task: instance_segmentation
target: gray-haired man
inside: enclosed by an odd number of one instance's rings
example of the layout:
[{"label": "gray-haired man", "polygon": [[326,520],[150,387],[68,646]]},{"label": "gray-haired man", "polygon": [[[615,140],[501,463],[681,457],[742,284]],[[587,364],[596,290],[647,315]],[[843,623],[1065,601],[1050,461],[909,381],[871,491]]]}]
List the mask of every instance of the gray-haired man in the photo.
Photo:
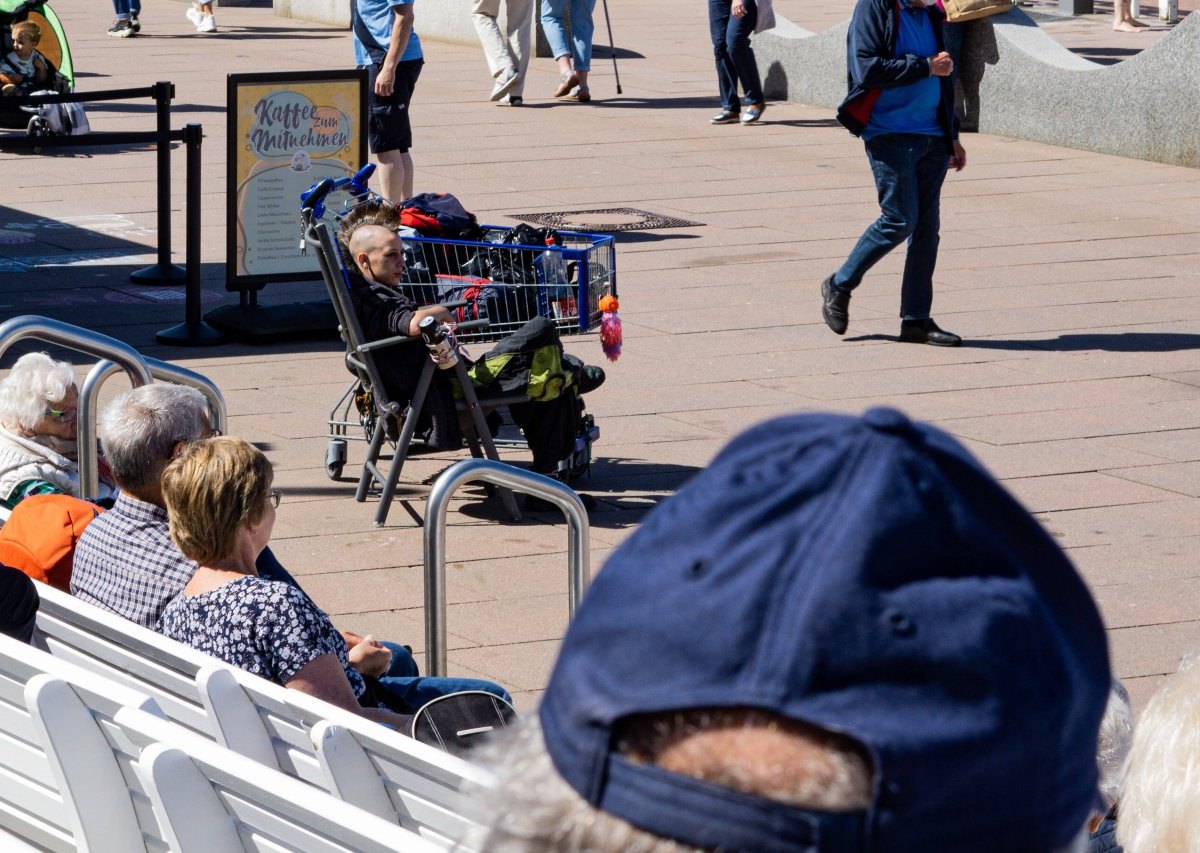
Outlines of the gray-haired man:
[{"label": "gray-haired man", "polygon": [[[167,603],[182,592],[198,565],[183,555],[170,537],[168,519],[160,484],[162,473],[180,445],[213,433],[207,401],[197,389],[158,382],[134,390],[114,400],[100,413],[99,432],[105,455],[121,491],[113,508],[90,523],[77,544],[70,586],[74,596],[154,630]],[[483,680],[420,677],[408,648],[343,631],[351,663],[359,672],[384,679],[389,690],[415,708],[438,696],[463,690],[483,690],[509,699],[502,687]],[[265,578],[298,585],[267,546],[257,560],[258,573]]]}]

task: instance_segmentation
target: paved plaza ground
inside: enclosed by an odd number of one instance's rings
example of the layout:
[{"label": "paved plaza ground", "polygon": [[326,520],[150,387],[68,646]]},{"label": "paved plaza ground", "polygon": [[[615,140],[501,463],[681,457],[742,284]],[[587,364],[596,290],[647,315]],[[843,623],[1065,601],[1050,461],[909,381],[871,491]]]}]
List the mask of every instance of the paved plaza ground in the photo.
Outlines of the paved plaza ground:
[{"label": "paved plaza ground", "polygon": [[[551,100],[556,74],[550,59],[534,60],[522,110],[494,105],[480,48],[429,41],[413,108],[418,190],[453,192],[486,222],[511,223],[516,212],[635,207],[703,224],[618,236],[618,272],[626,345],[605,386],[588,399],[603,432],[587,490],[599,500],[591,519],[591,560],[595,570],[653,507],[710,460],[733,434],[767,417],[800,410],[857,411],[888,404],[940,425],[964,441],[1051,530],[1087,577],[1109,625],[1114,663],[1140,705],[1183,655],[1200,646],[1200,290],[1200,172],[979,134],[964,138],[970,166],[946,182],[935,316],[967,342],[952,350],[896,343],[900,251],[881,264],[854,297],[850,333],[839,339],[821,321],[817,283],[838,265],[878,208],[862,147],[822,109],[773,102],[759,127],[712,127],[706,120],[718,107],[705,15],[695,2],[609,0],[624,93],[617,96],[610,57],[597,51],[591,106]],[[353,502],[353,481],[330,482],[323,470],[327,413],[349,381],[337,341],[183,349],[157,346],[153,334],[183,320],[182,288],[129,284],[129,272],[152,262],[157,241],[153,151],[104,149],[54,155],[0,154],[0,319],[33,312],[93,328],[210,376],[224,390],[231,415],[230,431],[266,448],[285,494],[272,546],[338,624],[423,648],[421,486],[459,456],[423,456],[410,463],[401,497],[383,530],[371,527],[374,505]],[[108,4],[63,0],[57,8],[66,21],[82,91],[175,82],[174,127],[198,121],[204,128],[201,244],[205,311],[237,299],[224,291],[226,73],[340,68],[351,63],[351,38],[342,30],[273,17],[269,8],[218,8],[219,34],[194,35],[179,1],[147,0],[139,38],[110,40]],[[535,706],[566,624],[566,528],[548,514],[506,524],[493,505],[468,488],[454,503],[448,532],[450,672],[491,678],[510,686],[525,710]],[[1048,24],[1071,49],[1097,54],[1151,43],[1166,33],[1114,34],[1099,3],[1097,15]],[[88,112],[97,131],[154,129],[149,101],[94,105]],[[184,156],[173,152],[173,243],[183,259]],[[319,286],[271,285],[261,295],[265,304],[318,298]],[[591,334],[569,340],[568,349],[594,363],[603,357]],[[777,0],[777,8],[811,30],[798,0]],[[830,25],[846,18],[849,2],[824,7]]]}]

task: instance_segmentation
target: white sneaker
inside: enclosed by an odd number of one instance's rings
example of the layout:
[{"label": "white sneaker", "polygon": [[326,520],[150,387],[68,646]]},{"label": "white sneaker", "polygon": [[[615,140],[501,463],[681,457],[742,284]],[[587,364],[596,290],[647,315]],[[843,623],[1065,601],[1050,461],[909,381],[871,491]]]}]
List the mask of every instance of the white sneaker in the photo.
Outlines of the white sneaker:
[{"label": "white sneaker", "polygon": [[194,5],[190,5],[185,14],[190,23],[194,26],[198,27],[203,17],[203,14],[198,6]]},{"label": "white sneaker", "polygon": [[215,22],[215,16],[211,15],[205,15],[197,26],[197,31],[201,33],[211,33],[216,32],[217,28]]},{"label": "white sneaker", "polygon": [[490,100],[494,102],[500,100],[512,90],[517,85],[519,78],[516,70],[510,67],[496,82],[491,93]]}]

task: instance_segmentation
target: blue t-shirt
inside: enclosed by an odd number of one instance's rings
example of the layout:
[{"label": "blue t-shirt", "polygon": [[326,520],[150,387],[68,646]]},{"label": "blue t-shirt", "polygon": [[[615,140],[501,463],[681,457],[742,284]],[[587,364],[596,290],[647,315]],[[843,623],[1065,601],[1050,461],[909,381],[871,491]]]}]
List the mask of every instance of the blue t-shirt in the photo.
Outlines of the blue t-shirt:
[{"label": "blue t-shirt", "polygon": [[[882,89],[862,136],[865,141],[884,133],[904,133],[934,136],[943,136],[945,132],[939,121],[938,114],[941,98],[941,82],[938,77],[932,75],[912,84]],[[932,22],[926,9],[909,4],[908,0],[901,0],[895,57],[910,55],[930,57],[938,52],[937,44]]]},{"label": "blue t-shirt", "polygon": [[[350,0],[356,3],[359,16],[365,25],[368,32],[383,50],[388,50],[396,17],[393,8],[413,4],[414,0]],[[424,58],[418,35],[414,27],[405,50],[399,61],[406,61]],[[365,66],[372,64],[369,54],[356,35],[354,39],[355,61],[358,66]]]}]

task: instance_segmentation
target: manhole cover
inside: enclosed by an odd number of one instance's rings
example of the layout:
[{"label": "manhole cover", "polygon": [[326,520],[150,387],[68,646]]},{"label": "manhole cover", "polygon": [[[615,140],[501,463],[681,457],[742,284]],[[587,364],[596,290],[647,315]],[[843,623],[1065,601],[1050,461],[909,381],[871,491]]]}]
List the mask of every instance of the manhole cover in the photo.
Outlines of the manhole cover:
[{"label": "manhole cover", "polygon": [[576,211],[508,214],[513,218],[545,226],[564,230],[608,232],[646,230],[651,229],[701,226],[705,224],[628,207]]}]

